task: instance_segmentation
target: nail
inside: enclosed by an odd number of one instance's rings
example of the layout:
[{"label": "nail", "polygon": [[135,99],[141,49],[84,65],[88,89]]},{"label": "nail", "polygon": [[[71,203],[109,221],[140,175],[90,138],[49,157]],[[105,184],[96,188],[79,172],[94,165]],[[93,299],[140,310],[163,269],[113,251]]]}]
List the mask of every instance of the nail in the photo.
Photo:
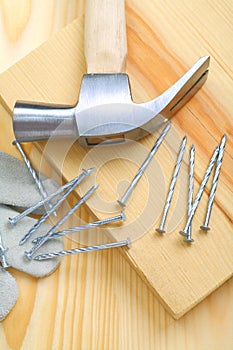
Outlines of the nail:
[{"label": "nail", "polygon": [[163,214],[159,228],[156,229],[157,232],[161,233],[165,233],[165,232],[164,228],[169,209],[170,207],[172,198],[177,180],[180,168],[182,162],[185,149],[186,145],[187,139],[185,136],[182,140],[177,158],[172,177],[169,190],[168,193],[165,204]]},{"label": "nail", "polygon": [[145,170],[151,161],[154,155],[158,149],[160,145],[164,139],[171,126],[171,122],[170,124],[169,122],[163,130],[160,136],[156,142],[155,143],[149,154],[143,163],[138,172],[127,189],[125,193],[121,199],[117,200],[118,203],[123,207],[127,206],[126,205],[126,203],[133,190],[136,186],[139,180],[143,174]]},{"label": "nail", "polygon": [[14,225],[23,218],[37,209],[58,195],[64,190],[73,185],[75,181],[79,180],[79,184],[86,176],[89,176],[94,170],[94,168],[91,168],[87,170],[83,169],[81,174],[72,180],[68,182],[58,189],[53,193],[44,199],[38,202],[34,205],[27,209],[23,212],[12,218],[8,218],[9,222],[13,225]]},{"label": "nail", "polygon": [[[93,228],[111,223],[119,221],[125,221],[126,219],[125,213],[123,212],[119,215],[108,218],[84,225],[75,227],[52,234],[49,238],[50,239],[56,238],[76,232]],[[31,242],[36,243],[44,237],[45,236],[40,236],[38,237]]]},{"label": "nail", "polygon": [[222,138],[220,145],[218,157],[217,159],[215,171],[210,192],[207,208],[206,216],[204,222],[204,223],[200,228],[205,231],[210,230],[209,223],[212,210],[218,182],[224,153],[227,137],[224,133],[224,135]]},{"label": "nail", "polygon": [[[194,172],[195,154],[195,148],[193,144],[190,148],[189,167],[189,178],[188,197],[188,216],[189,216],[191,212],[193,196],[194,188]],[[193,242],[194,240],[192,237],[192,226],[191,223],[188,229],[188,233],[185,239],[184,238],[184,242],[189,243]]]},{"label": "nail", "polygon": [[60,251],[61,252],[53,252],[45,254],[41,254],[35,257],[34,260],[42,260],[49,259],[62,256],[88,252],[96,251],[113,248],[125,246],[128,246],[130,249],[131,243],[131,241],[129,237],[127,240],[111,243],[100,245],[86,247]]},{"label": "nail", "polygon": [[62,197],[59,198],[59,199],[50,210],[47,211],[37,222],[28,232],[21,240],[19,243],[21,245],[25,243],[31,236],[41,225],[47,219],[51,213],[53,213],[68,196],[74,189],[85,177],[86,176],[82,176],[81,177],[82,173],[77,179],[67,190]]},{"label": "nail", "polygon": [[186,235],[188,234],[188,229],[192,221],[197,208],[200,201],[206,185],[211,173],[217,158],[219,151],[219,147],[218,145],[215,149],[208,166],[203,179],[200,186],[197,194],[193,203],[190,213],[186,222],[185,228],[181,231],[180,232],[181,234]]},{"label": "nail", "polygon": [[[48,195],[46,191],[43,186],[42,182],[39,179],[36,173],[36,172],[32,166],[31,163],[27,157],[20,144],[17,140],[15,140],[11,143],[16,146],[20,153],[35,183],[43,199],[45,199]],[[51,210],[52,206],[52,203],[48,202],[48,205]],[[53,213],[55,217],[57,215],[55,211],[54,213]]]},{"label": "nail", "polygon": [[0,270],[4,270],[9,267],[11,266],[9,265],[5,256],[5,254],[8,249],[5,248],[3,244],[2,239],[1,232],[0,235],[0,260],[1,266]]},{"label": "nail", "polygon": [[94,192],[98,187],[99,185],[95,184],[97,185],[92,186],[89,190],[62,218],[48,231],[46,235],[44,235],[42,239],[37,242],[31,249],[30,251],[25,251],[25,256],[30,260],[32,259],[32,255],[48,240],[53,233],[55,233],[58,228],[59,227],[79,208]]}]

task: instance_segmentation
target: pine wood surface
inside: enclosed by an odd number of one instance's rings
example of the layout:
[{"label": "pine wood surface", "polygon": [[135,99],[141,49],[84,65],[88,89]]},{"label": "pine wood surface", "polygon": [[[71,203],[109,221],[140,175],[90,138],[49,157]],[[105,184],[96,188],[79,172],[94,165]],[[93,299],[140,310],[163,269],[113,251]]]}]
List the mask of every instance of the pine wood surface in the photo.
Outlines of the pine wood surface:
[{"label": "pine wood surface", "polygon": [[[230,176],[232,167],[231,120],[232,101],[230,95],[232,85],[230,73],[231,64],[230,47],[231,28],[227,1],[220,8],[212,6],[209,2],[197,2],[193,5],[180,2],[176,4],[148,1],[141,6],[138,2],[127,2],[128,65],[127,70],[130,75],[133,94],[139,102],[153,97],[167,88],[201,55],[208,53],[212,56],[211,73],[204,88],[173,120],[175,130],[167,142],[168,149],[176,149],[181,136],[188,135],[189,146],[194,141],[197,151],[196,174],[196,188],[200,181],[213,148],[225,131],[229,138],[211,224],[215,228],[210,235],[199,238],[198,230],[194,229],[195,243],[190,254],[174,233],[161,240],[154,236],[153,227],[141,238],[134,242],[130,251],[125,253],[130,261],[147,282],[161,292],[160,301],[166,296],[166,307],[177,317],[193,306],[232,275],[232,228],[230,221],[232,210],[231,194],[232,180]],[[93,255],[67,258],[56,273],[38,282],[13,270],[23,294],[16,306],[1,328],[1,341],[7,350],[7,344],[13,348],[26,347],[31,343],[31,337],[35,335],[38,345],[41,334],[45,334],[46,348],[114,348],[118,349],[145,348],[151,349],[200,348],[232,348],[232,279],[226,283],[178,321],[174,321],[118,251]],[[11,141],[14,137],[9,132],[11,122],[8,113],[12,108],[15,98],[27,99],[30,90],[30,99],[72,104],[76,101],[81,77],[85,69],[82,51],[82,16],[50,42],[46,44],[1,76],[1,110],[3,128]],[[98,178],[103,189],[100,196],[113,202],[118,192],[108,191],[112,186],[112,173],[119,182],[123,173],[117,174],[118,165],[113,163],[100,170]],[[70,150],[62,169],[65,178],[71,178],[87,152],[75,145]],[[134,204],[126,213],[131,221],[140,214],[139,201],[145,203],[149,196],[137,189],[132,199]],[[160,153],[159,163],[168,182],[175,156],[174,151],[168,162],[164,157],[166,151],[165,146]],[[129,182],[138,167],[132,163],[132,169],[125,169],[129,164],[122,161],[125,177]],[[26,315],[15,338],[10,334],[21,313]],[[196,221],[196,226],[202,222],[207,198],[206,193]],[[83,209],[80,213],[83,220],[91,221],[93,215]],[[148,151],[156,135],[141,141]],[[163,259],[158,266],[151,265],[151,255],[156,261],[158,252]],[[11,146],[1,140],[1,148],[15,154]],[[44,154],[48,157],[54,156],[54,145],[50,145]],[[38,165],[38,150],[33,148],[31,155]],[[182,291],[174,304],[174,292],[173,288]],[[163,201],[162,199],[155,219],[158,224]],[[43,318],[43,311],[51,305],[49,317]],[[70,48],[56,55],[58,46],[61,50],[65,43]],[[47,56],[57,58],[41,66]],[[177,219],[176,215],[170,221],[172,230]],[[164,192],[152,192],[152,196],[164,196]],[[184,205],[184,197],[178,193],[177,197]],[[179,18],[183,19],[180,31],[177,23]],[[43,319],[38,333],[38,317]],[[144,189],[147,183],[145,178],[140,185]],[[54,75],[60,79],[55,83],[51,80]],[[94,209],[95,217],[103,214]],[[78,244],[67,240],[67,246]],[[18,77],[26,72],[23,82]],[[80,38],[74,45],[72,37]],[[217,34],[215,26],[217,19],[219,23]],[[217,328],[222,337],[215,336]],[[174,305],[169,305],[169,296]],[[176,275],[172,282],[171,273]],[[167,12],[174,15],[167,18]],[[30,300],[26,306],[23,300]],[[192,22],[188,17],[192,12]],[[152,204],[157,205],[154,197]],[[70,62],[65,67],[63,62]],[[220,34],[225,33],[224,40]],[[42,168],[46,168],[44,164],[40,163]],[[181,222],[175,230],[179,230]],[[39,80],[39,86],[34,83]]]}]

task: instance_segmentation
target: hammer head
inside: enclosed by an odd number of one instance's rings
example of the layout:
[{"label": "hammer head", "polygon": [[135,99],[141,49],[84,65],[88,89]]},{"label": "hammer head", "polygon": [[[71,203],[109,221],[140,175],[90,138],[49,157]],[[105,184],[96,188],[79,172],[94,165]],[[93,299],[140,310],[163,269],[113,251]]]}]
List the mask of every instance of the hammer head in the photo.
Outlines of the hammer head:
[{"label": "hammer head", "polygon": [[32,141],[46,139],[53,137],[76,137],[81,145],[86,146],[93,146],[104,141],[104,144],[121,142],[127,139],[139,139],[159,127],[164,123],[193,96],[206,80],[208,71],[209,61],[209,56],[199,59],[190,69],[186,74],[160,96],[151,101],[145,103],[137,104],[132,101],[128,76],[125,74],[90,74],[84,75],[80,91],[79,101],[75,107],[69,107],[28,103],[20,102],[16,103],[13,114],[13,125],[16,138],[19,142]]},{"label": "hammer head", "polygon": [[[150,131],[145,129],[146,123],[154,117],[153,111],[140,104],[137,104],[132,101],[128,75],[126,74],[88,74],[83,77],[80,93],[79,102],[75,110],[75,115],[79,142],[83,145],[88,146],[92,146],[100,143],[104,141],[104,144],[121,142],[127,139],[138,139]],[[158,117],[155,124],[158,124],[158,118],[162,124],[163,117]]]}]

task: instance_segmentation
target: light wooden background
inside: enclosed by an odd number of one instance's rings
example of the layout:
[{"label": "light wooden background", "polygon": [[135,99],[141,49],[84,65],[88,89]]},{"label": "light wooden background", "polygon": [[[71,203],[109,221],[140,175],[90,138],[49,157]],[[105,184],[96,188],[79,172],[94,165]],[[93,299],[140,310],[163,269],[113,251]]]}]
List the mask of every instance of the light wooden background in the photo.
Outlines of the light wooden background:
[{"label": "light wooden background", "polygon": [[[11,271],[18,281],[20,295],[17,305],[0,327],[0,349],[56,349],[60,348],[69,349],[205,349],[232,349],[233,345],[233,280],[231,279],[177,322],[169,315],[118,251],[86,255],[64,260],[59,270],[51,276],[39,281],[16,271]],[[83,1],[7,1],[1,1],[0,44],[0,71],[3,71],[74,18],[82,14],[83,8]],[[231,18],[231,1],[222,2],[220,7],[217,2],[198,1],[190,5],[183,1],[177,1],[175,6],[172,1],[162,2],[158,1],[158,11],[168,11],[167,23],[158,23],[162,37],[169,29],[169,35],[174,36],[174,40],[168,39],[169,45],[183,46],[176,41],[180,23],[183,21],[187,26],[178,37],[185,43],[189,38],[195,41],[201,37],[208,47],[208,34],[212,32],[212,51],[222,62],[222,69],[231,70],[231,36],[229,31]],[[223,87],[213,86],[212,89],[217,88],[229,107],[232,99],[229,95],[225,96]],[[169,15],[177,15],[177,28],[170,28]],[[197,21],[194,29],[198,30],[198,20],[202,30],[201,34],[191,30],[193,21]],[[137,5],[137,1],[127,1],[128,10]],[[82,210],[80,215],[87,220],[91,220],[86,211]],[[145,1],[145,8],[150,12],[151,0]],[[190,58],[180,51],[180,56],[188,62]],[[1,149],[9,150],[1,139]],[[225,82],[227,90],[230,80]],[[213,8],[211,16],[207,13]],[[190,18],[190,10],[192,14],[192,20]],[[200,11],[202,16],[197,16]]]}]

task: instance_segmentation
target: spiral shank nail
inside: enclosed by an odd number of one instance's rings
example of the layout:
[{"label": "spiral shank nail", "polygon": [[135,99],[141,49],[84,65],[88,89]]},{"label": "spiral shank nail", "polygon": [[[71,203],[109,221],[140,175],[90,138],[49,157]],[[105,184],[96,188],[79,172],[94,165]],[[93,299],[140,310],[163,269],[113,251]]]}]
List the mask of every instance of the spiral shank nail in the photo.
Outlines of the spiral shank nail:
[{"label": "spiral shank nail", "polygon": [[5,254],[8,249],[5,248],[3,244],[1,234],[0,235],[0,261],[2,266],[1,269],[5,269],[10,266],[7,261]]},{"label": "spiral shank nail", "polygon": [[130,195],[140,179],[144,172],[147,167],[151,161],[154,155],[158,149],[160,145],[164,139],[167,133],[171,127],[171,123],[168,123],[165,127],[157,140],[152,148],[150,152],[138,171],[131,183],[127,189],[125,193],[122,197],[122,198],[118,200],[118,202],[121,206],[125,206],[128,199]]},{"label": "spiral shank nail", "polygon": [[215,171],[211,188],[209,198],[207,207],[207,211],[205,221],[203,226],[201,226],[201,229],[204,225],[204,228],[208,228],[208,226],[212,209],[214,200],[216,194],[217,186],[218,182],[224,154],[227,136],[225,134],[222,138],[219,149],[219,152],[217,160],[216,165]]},{"label": "spiral shank nail", "polygon": [[201,184],[198,192],[191,210],[191,214],[193,214],[199,203],[202,195],[204,191],[206,185],[212,171],[214,165],[216,161],[216,156],[217,156],[219,151],[219,147],[216,147],[216,149],[214,153],[213,157],[212,157],[208,167]]},{"label": "spiral shank nail", "polygon": [[19,242],[20,245],[24,244],[32,235],[45,221],[49,216],[52,213],[57,209],[60,205],[68,196],[80,182],[80,178],[76,178],[78,179],[73,183],[59,200],[55,203],[53,207],[44,214],[37,222]]},{"label": "spiral shank nail", "polygon": [[[20,144],[16,139],[13,143],[18,149],[33,179],[38,188],[41,195],[42,195],[43,199],[47,197],[48,195],[43,186],[36,173],[36,172],[33,168],[29,160],[23,150]],[[52,205],[49,201],[48,203],[48,204],[51,209]]]},{"label": "spiral shank nail", "polygon": [[[190,215],[191,211],[193,198],[194,184],[194,172],[195,154],[195,148],[193,144],[190,149],[189,166],[189,176],[188,195],[188,216]],[[186,242],[193,242],[193,239],[191,238],[192,232],[192,228],[191,224],[190,224],[186,238],[183,240]]]},{"label": "spiral shank nail", "polygon": [[29,239],[32,235],[45,221],[49,216],[48,212],[44,214],[37,222],[20,241],[19,244],[22,245]]},{"label": "spiral shank nail", "polygon": [[167,206],[170,207],[172,196],[174,192],[175,187],[177,180],[180,168],[182,162],[185,149],[186,145],[186,137],[185,137],[182,142],[180,150],[178,155],[177,160],[172,178],[170,187],[167,198]]},{"label": "spiral shank nail", "polygon": [[[59,237],[73,233],[89,229],[95,228],[99,226],[105,225],[111,223],[122,220],[125,221],[126,218],[124,212],[120,213],[122,214],[112,217],[108,218],[91,223],[90,223],[80,226],[75,227],[52,234],[49,238],[50,239],[58,238]],[[36,243],[44,237],[45,236],[40,236],[33,240],[33,243]]]},{"label": "spiral shank nail", "polygon": [[130,246],[131,241],[129,239],[123,241],[106,244],[93,246],[78,248],[60,251],[61,252],[54,252],[43,254],[41,254],[35,257],[34,260],[42,260],[49,259],[57,257],[62,257],[68,255],[72,255],[80,253],[91,252],[96,251],[113,248],[124,246]]},{"label": "spiral shank nail", "polygon": [[171,127],[171,123],[168,123],[162,131],[159,137],[155,143],[148,156],[144,162],[141,168],[144,172],[145,169],[148,165],[151,160],[156,152],[163,141],[164,139]]},{"label": "spiral shank nail", "polygon": [[54,238],[62,236],[67,234],[72,233],[79,231],[84,230],[95,228],[99,226],[105,225],[111,223],[122,220],[125,221],[125,214],[122,212],[121,214],[113,217],[105,218],[105,219],[90,223],[80,226],[65,230],[60,232],[55,233],[50,237],[53,238]]},{"label": "spiral shank nail", "polygon": [[6,250],[2,250],[0,247],[0,261],[1,265],[0,270],[4,269],[2,270],[5,270],[8,266],[9,268],[9,263],[8,265],[5,255]]},{"label": "spiral shank nail", "polygon": [[164,232],[164,227],[167,215],[171,204],[172,198],[177,180],[180,168],[182,162],[185,149],[186,145],[187,139],[188,138],[184,137],[181,144],[177,158],[172,177],[169,189],[166,200],[164,208],[164,210],[160,226],[157,230],[159,232]]},{"label": "spiral shank nail", "polygon": [[194,172],[195,154],[195,148],[193,144],[190,149],[190,153],[189,168],[189,178],[188,195],[188,214],[190,214],[192,206],[192,202],[194,187]]},{"label": "spiral shank nail", "polygon": [[13,225],[14,225],[19,221],[25,217],[27,215],[31,213],[49,201],[57,196],[65,190],[71,186],[77,181],[76,185],[78,185],[85,177],[90,175],[94,170],[94,168],[91,168],[87,170],[83,169],[81,174],[75,178],[65,184],[59,188],[54,192],[44,199],[38,202],[29,208],[24,211],[13,218],[8,218],[9,222]]},{"label": "spiral shank nail", "polygon": [[57,228],[61,226],[80,206],[87,200],[98,187],[98,185],[93,185],[80,200],[63,216],[43,237],[32,247],[30,251],[25,251],[25,256],[29,259],[31,259],[32,255],[52,236],[52,234],[56,232]]},{"label": "spiral shank nail", "polygon": [[212,156],[206,171],[203,179],[199,188],[198,192],[194,201],[188,218],[185,226],[184,230],[179,233],[187,234],[188,228],[192,221],[192,220],[197,208],[200,201],[206,185],[211,173],[217,158],[219,151],[219,146],[217,146]]},{"label": "spiral shank nail", "polygon": [[29,214],[36,210],[38,208],[47,203],[47,202],[55,197],[65,190],[67,187],[71,186],[74,182],[74,180],[70,181],[72,182],[67,183],[56,191],[44,199],[38,202],[37,203],[16,216],[12,218],[8,218],[9,222],[13,225],[14,225],[19,221]]}]

